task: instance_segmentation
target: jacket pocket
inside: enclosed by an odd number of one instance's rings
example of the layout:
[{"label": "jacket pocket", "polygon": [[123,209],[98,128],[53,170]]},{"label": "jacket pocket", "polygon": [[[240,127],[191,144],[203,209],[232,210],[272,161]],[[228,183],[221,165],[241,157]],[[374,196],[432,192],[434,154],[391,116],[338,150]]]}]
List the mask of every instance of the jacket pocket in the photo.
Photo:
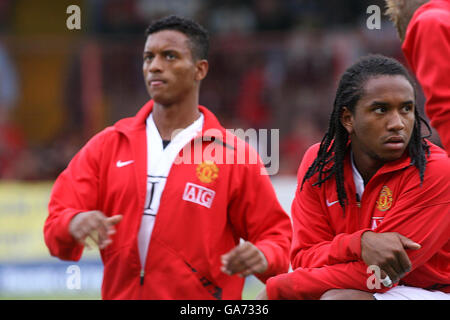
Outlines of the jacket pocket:
[{"label": "jacket pocket", "polygon": [[222,299],[223,293],[223,289],[214,283],[214,279],[204,275],[192,264],[180,254],[156,238],[152,238],[152,246],[146,270],[146,277],[150,277],[152,282],[164,287],[163,291],[167,291],[164,298],[173,299]]}]

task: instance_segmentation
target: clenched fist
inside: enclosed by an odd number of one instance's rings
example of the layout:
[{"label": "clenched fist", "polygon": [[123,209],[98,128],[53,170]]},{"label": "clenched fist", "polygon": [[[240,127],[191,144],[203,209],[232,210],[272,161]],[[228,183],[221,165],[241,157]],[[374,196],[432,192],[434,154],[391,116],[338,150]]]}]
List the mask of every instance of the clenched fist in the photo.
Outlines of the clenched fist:
[{"label": "clenched fist", "polygon": [[381,275],[383,279],[386,275],[395,283],[399,281],[406,273],[410,271],[412,267],[411,262],[407,254],[406,250],[417,250],[421,248],[420,244],[416,243],[410,239],[396,232],[378,233],[368,231],[363,234],[361,238],[361,257],[367,265],[376,265],[382,270]]},{"label": "clenched fist", "polygon": [[262,252],[254,245],[250,242],[247,241],[237,246],[227,253],[221,256],[222,266],[221,270],[225,273],[232,275],[237,274],[243,277],[256,273],[264,273],[268,267],[268,263],[266,258]]}]

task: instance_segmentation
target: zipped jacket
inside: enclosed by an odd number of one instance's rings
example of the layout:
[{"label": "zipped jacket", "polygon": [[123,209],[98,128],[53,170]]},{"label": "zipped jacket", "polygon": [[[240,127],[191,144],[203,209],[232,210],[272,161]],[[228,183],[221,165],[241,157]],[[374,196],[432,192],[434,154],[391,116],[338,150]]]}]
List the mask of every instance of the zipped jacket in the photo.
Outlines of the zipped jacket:
[{"label": "zipped jacket", "polygon": [[384,164],[368,182],[361,199],[357,198],[349,151],[344,161],[344,184],[348,200],[344,211],[338,201],[335,178],[333,177],[319,186],[312,186],[318,180],[318,173],[302,185],[303,177],[317,155],[319,144],[312,146],[304,156],[298,172],[298,186],[292,205],[292,216],[294,233],[291,254],[291,261],[293,272],[271,278],[267,282],[267,293],[270,299],[319,299],[323,293],[331,289],[353,289],[371,292],[384,292],[390,289],[375,281],[375,268],[367,266],[361,258],[361,237],[364,232],[371,231],[379,233],[396,232],[422,245],[420,250],[406,250],[412,265],[412,270],[401,279],[400,284],[450,292],[450,161],[445,151],[429,142],[431,154],[427,158],[424,182],[420,181],[419,170],[411,163],[411,159],[406,153],[401,159]]},{"label": "zipped jacket", "polygon": [[[268,262],[268,270],[263,274],[255,274],[263,282],[269,277],[289,270],[289,251],[292,233],[290,218],[280,206],[270,180],[260,159],[250,146],[224,129],[213,114],[204,107],[198,106],[204,117],[203,132],[182,149],[171,167],[161,199],[152,233],[145,265],[141,267],[137,237],[143,214],[147,183],[147,157],[146,120],[153,107],[153,101],[149,101],[135,117],[124,119],[96,135],[83,147],[57,179],[52,190],[49,205],[49,214],[44,227],[45,241],[52,255],[64,260],[79,261],[84,247],[77,243],[69,233],[69,222],[77,213],[93,210],[100,210],[107,216],[119,214],[123,215],[121,222],[115,226],[117,231],[112,237],[113,243],[100,252],[104,267],[102,299],[241,299],[244,279],[221,272],[221,256],[239,244],[241,238],[250,241],[263,252]],[[243,149],[248,157],[256,155],[256,160],[238,164]]]}]

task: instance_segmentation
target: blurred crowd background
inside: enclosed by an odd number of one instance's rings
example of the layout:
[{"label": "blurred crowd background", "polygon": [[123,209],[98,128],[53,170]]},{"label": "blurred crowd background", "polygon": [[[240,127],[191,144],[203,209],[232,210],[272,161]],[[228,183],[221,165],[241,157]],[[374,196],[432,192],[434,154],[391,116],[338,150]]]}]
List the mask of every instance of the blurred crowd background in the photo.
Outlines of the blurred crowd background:
[{"label": "blurred crowd background", "polygon": [[[291,175],[295,174],[305,149],[312,144],[319,141],[327,128],[338,78],[344,69],[361,56],[370,53],[383,53],[404,62],[396,32],[384,14],[384,0],[226,0],[94,0],[86,1],[64,0],[0,0],[0,178],[8,180],[54,180],[80,148],[92,135],[123,117],[132,116],[149,98],[145,89],[142,73],[142,51],[145,40],[144,31],[152,20],[170,14],[177,14],[196,19],[211,32],[210,71],[202,85],[200,102],[216,113],[224,126],[229,129],[263,128],[280,130],[280,175]],[[81,30],[68,30],[66,9],[73,3],[81,8]],[[366,11],[370,5],[378,5],[382,12],[380,29],[370,30],[365,23],[370,15]]]}]

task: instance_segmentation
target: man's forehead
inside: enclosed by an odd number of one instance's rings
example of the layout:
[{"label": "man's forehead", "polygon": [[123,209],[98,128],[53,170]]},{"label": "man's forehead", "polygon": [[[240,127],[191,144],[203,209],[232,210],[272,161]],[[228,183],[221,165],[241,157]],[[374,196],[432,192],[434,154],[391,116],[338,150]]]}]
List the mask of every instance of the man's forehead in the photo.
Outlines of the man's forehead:
[{"label": "man's forehead", "polygon": [[402,75],[396,75],[392,76],[388,75],[389,76],[382,76],[369,78],[366,82],[363,87],[363,98],[368,99],[373,99],[379,96],[390,96],[394,95],[398,97],[403,97],[407,100],[411,100],[411,98],[414,98],[414,89],[410,82]]},{"label": "man's forehead", "polygon": [[148,35],[145,43],[144,50],[152,48],[162,48],[173,47],[179,50],[185,49],[189,49],[189,39],[186,35],[179,31],[175,30],[162,30]]}]

